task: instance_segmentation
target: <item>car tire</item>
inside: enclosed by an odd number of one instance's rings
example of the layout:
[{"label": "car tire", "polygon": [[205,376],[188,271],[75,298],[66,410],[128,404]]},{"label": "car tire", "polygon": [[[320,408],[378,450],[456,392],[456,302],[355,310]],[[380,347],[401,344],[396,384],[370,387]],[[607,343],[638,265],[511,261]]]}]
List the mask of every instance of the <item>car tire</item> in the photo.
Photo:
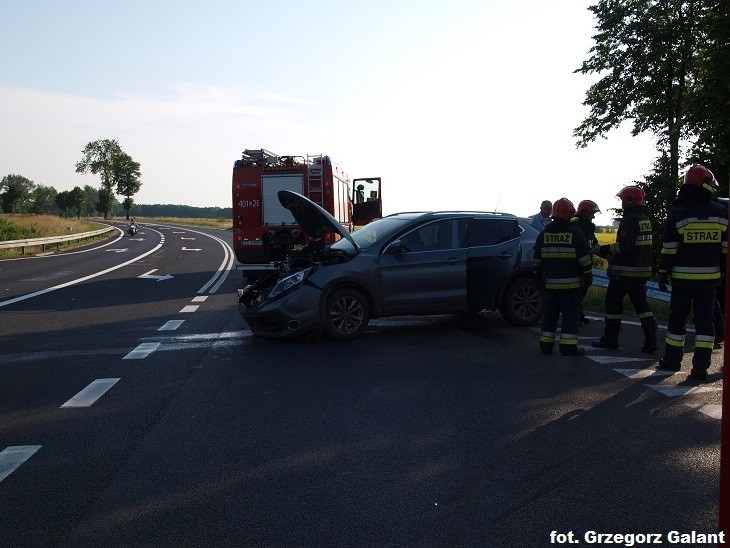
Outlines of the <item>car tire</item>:
[{"label": "car tire", "polygon": [[334,290],[327,298],[323,313],[323,328],[326,335],[334,340],[347,340],[356,338],[362,335],[368,325],[370,314],[368,301],[361,292],[353,288],[346,287]]},{"label": "car tire", "polygon": [[514,325],[523,326],[534,325],[542,318],[544,301],[543,295],[534,279],[530,277],[520,277],[510,283],[503,295],[501,310],[502,314],[507,321]]}]

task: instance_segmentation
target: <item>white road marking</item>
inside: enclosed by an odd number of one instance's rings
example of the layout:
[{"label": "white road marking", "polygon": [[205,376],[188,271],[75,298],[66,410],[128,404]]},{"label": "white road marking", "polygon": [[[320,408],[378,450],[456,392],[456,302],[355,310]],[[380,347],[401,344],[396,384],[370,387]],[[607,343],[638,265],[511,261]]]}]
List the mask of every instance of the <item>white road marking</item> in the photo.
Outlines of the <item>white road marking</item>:
[{"label": "white road marking", "polygon": [[585,356],[588,358],[598,363],[603,364],[609,364],[629,362],[656,361],[656,358],[632,358],[621,356],[610,356],[601,355],[597,356]]},{"label": "white road marking", "polygon": [[175,277],[169,274],[163,275],[153,275],[152,273],[157,271],[157,269],[153,269],[146,273],[139,276],[138,277],[138,278],[145,279],[154,279],[158,281],[160,281],[173,278]]},{"label": "white road marking", "polygon": [[646,386],[655,390],[667,396],[672,397],[685,396],[685,395],[701,393],[718,392],[722,390],[722,387],[702,386],[679,386],[657,385],[646,384]]},{"label": "white road marking", "polygon": [[187,248],[183,246],[181,249],[183,251],[193,251],[198,252],[202,250],[201,248]]},{"label": "white road marking", "polygon": [[108,378],[106,379],[98,379],[94,381],[61,406],[63,408],[89,407],[94,403],[121,379],[119,378]]},{"label": "white road marking", "polygon": [[41,445],[32,445],[28,446],[9,446],[0,453],[0,482],[8,476],[42,447]]},{"label": "white road marking", "polygon": [[158,331],[173,331],[180,327],[183,324],[185,320],[170,320],[158,329]]},{"label": "white road marking", "polygon": [[142,343],[133,350],[126,355],[123,359],[144,359],[153,352],[161,345],[160,341],[155,343]]},{"label": "white road marking", "polygon": [[721,420],[722,418],[722,405],[718,404],[707,404],[703,405],[697,404],[685,404],[690,407],[704,414],[709,417],[714,419]]},{"label": "white road marking", "polygon": [[180,313],[191,313],[196,311],[199,307],[199,305],[187,305],[180,310]]},{"label": "white road marking", "polygon": [[94,273],[90,275],[35,292],[0,302],[0,307],[2,307],[51,292],[63,288],[95,278],[129,265],[149,255],[158,251],[164,244],[164,236],[161,235],[161,240],[159,244],[150,250],[140,255],[122,263],[107,269]]},{"label": "white road marking", "polygon": [[658,370],[654,369],[619,369],[615,368],[614,371],[618,372],[630,378],[635,379],[643,379],[651,377],[669,376],[673,374],[671,371]]},{"label": "white road marking", "polygon": [[204,302],[207,300],[208,296],[197,296],[193,298],[191,302]]}]

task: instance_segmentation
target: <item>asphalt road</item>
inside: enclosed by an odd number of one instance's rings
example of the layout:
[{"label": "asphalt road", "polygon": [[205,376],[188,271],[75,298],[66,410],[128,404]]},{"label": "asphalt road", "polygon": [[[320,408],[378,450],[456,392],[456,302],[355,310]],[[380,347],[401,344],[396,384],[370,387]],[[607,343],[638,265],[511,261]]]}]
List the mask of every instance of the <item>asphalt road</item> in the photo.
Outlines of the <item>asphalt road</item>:
[{"label": "asphalt road", "polygon": [[[542,547],[570,533],[582,544],[590,544],[590,533],[661,534],[666,545],[669,531],[716,533],[717,523],[722,353],[717,350],[709,384],[698,387],[686,379],[689,366],[673,377],[653,373],[653,360],[640,353],[640,327],[625,324],[620,351],[590,351],[586,358],[539,354],[536,328],[514,328],[497,316],[374,319],[364,337],[351,342],[270,342],[254,339],[234,307],[240,273],[228,270],[232,258],[225,231],[143,226],[138,239],[127,238],[74,255],[0,262],[0,546],[439,546]],[[583,346],[600,335],[603,323],[595,320],[580,332]]]}]

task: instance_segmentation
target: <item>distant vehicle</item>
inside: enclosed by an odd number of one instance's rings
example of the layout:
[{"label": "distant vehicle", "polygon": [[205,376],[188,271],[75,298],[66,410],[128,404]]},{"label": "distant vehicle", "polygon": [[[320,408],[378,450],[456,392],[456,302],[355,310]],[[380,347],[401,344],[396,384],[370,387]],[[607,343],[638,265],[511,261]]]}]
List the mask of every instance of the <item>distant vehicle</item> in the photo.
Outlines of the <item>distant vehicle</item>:
[{"label": "distant vehicle", "polygon": [[128,224],[127,232],[129,236],[133,236],[137,234],[138,230],[137,224],[134,222],[132,222]]},{"label": "distant vehicle", "polygon": [[[284,260],[292,249],[306,245],[307,237],[298,222],[287,209],[280,204],[276,194],[282,189],[302,194],[328,212],[348,231],[382,216],[381,179],[377,177],[350,180],[346,172],[325,155],[291,156],[280,156],[265,149],[245,149],[241,159],[234,162],[232,180],[233,238],[234,250],[245,277],[273,270],[273,262]],[[335,232],[327,236],[327,243],[333,243],[338,236]]]},{"label": "distant vehicle", "polygon": [[[500,310],[507,320],[516,325],[533,325],[542,317],[543,299],[532,270],[532,249],[538,233],[527,221],[509,214],[480,212],[434,212],[402,213],[381,218],[352,233],[321,207],[300,194],[286,190],[277,192],[279,201],[292,215],[310,238],[310,243],[299,250],[293,250],[278,266],[277,271],[239,290],[238,310],[255,335],[266,338],[280,338],[322,332],[334,339],[352,339],[364,333],[370,319],[383,316],[477,313],[483,310]],[[326,243],[325,235],[334,231],[342,238],[331,244]]]}]

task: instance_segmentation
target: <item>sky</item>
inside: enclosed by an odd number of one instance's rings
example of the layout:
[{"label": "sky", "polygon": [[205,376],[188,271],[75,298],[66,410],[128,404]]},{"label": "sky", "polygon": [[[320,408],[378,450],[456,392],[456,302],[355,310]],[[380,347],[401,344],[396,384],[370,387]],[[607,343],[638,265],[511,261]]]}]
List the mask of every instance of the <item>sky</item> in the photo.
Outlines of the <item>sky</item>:
[{"label": "sky", "polygon": [[88,0],[0,0],[3,28],[0,38],[0,175],[17,174],[60,191],[83,185],[100,186],[98,176],[74,172],[87,142],[113,138],[141,166],[142,186],[134,202],[230,207],[232,165],[245,149],[263,148],[282,155],[326,154],[352,177],[382,176],[384,215],[401,211],[463,209],[507,212],[525,216],[536,213],[542,199],[594,200],[603,209],[596,222],[609,223],[619,189],[648,175],[657,154],[651,134],[632,137],[627,124],[586,147],[577,149],[573,131],[589,113],[582,104],[593,77],[573,73],[589,55],[596,24],[585,0],[497,0],[320,0],[296,1]]}]

